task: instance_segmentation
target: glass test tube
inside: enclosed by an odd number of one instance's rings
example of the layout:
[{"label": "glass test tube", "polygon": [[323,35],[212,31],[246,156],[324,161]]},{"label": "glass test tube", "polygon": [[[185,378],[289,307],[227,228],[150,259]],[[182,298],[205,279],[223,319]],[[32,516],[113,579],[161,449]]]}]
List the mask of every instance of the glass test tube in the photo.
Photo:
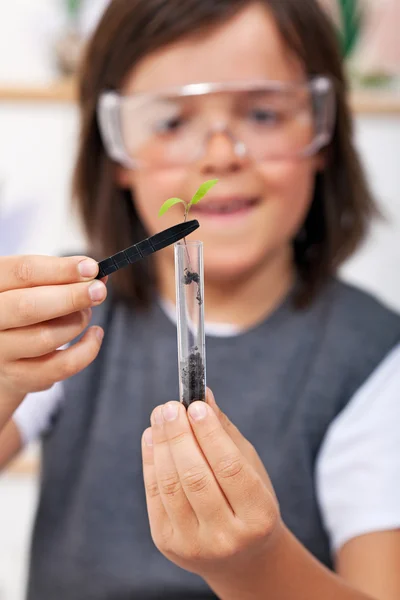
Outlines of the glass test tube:
[{"label": "glass test tube", "polygon": [[203,243],[199,241],[180,241],[174,245],[175,263],[177,325],[178,348],[179,386],[180,400],[187,408],[190,403],[199,400],[205,401],[206,381],[205,342],[204,319],[204,281],[203,258]]}]

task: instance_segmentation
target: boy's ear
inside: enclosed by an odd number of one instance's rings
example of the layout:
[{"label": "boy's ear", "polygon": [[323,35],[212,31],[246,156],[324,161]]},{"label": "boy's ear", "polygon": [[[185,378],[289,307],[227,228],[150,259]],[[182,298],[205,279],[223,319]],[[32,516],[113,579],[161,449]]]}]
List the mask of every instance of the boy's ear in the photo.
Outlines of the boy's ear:
[{"label": "boy's ear", "polygon": [[132,185],[131,177],[132,173],[131,171],[126,168],[119,165],[115,167],[115,179],[118,186],[123,189],[130,189]]},{"label": "boy's ear", "polygon": [[325,150],[323,150],[317,153],[315,157],[315,166],[316,172],[321,172],[325,170],[327,166],[328,160],[327,154]]}]

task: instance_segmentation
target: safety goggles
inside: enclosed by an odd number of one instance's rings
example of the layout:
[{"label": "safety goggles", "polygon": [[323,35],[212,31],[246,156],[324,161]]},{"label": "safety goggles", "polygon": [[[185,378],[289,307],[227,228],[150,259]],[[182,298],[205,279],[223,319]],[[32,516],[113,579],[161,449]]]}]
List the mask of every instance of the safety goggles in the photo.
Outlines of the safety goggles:
[{"label": "safety goggles", "polygon": [[98,105],[98,119],[103,142],[109,156],[118,163],[132,169],[149,168],[168,168],[188,165],[196,161],[201,160],[214,136],[226,136],[238,158],[249,159],[257,162],[303,158],[314,154],[330,142],[335,120],[335,95],[332,80],[323,76],[318,76],[303,83],[291,83],[275,81],[252,81],[225,83],[197,83],[153,93],[138,93],[126,96],[111,91],[101,94]]}]

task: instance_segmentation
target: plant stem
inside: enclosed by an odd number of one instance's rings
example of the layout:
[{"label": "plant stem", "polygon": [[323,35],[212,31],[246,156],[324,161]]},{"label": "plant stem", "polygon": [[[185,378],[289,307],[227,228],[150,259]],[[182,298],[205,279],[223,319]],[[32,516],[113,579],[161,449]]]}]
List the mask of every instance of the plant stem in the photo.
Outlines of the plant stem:
[{"label": "plant stem", "polygon": [[[193,270],[191,264],[190,257],[186,241],[186,237],[183,238],[186,252],[189,266],[190,266],[190,269]],[[184,216],[184,224],[187,220],[187,218],[189,210],[189,206],[190,205],[186,204]]]},{"label": "plant stem", "polygon": [[[192,266],[186,240],[186,237],[183,237],[187,258],[191,275],[195,274],[195,272]],[[197,283],[198,289],[198,293],[196,297],[200,305],[202,302],[200,287],[200,283],[198,281]],[[184,217],[184,223],[186,222],[187,218],[190,208],[190,204],[186,204],[185,212]]]}]

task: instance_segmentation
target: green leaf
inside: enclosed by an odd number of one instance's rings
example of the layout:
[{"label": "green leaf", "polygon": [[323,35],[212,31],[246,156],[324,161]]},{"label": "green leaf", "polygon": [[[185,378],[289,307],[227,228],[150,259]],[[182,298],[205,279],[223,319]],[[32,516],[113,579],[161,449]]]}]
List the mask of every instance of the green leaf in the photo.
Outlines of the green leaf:
[{"label": "green leaf", "polygon": [[196,204],[205,196],[208,192],[218,181],[218,179],[213,179],[215,180],[211,180],[207,181],[201,185],[191,200],[189,204],[189,206]]},{"label": "green leaf", "polygon": [[160,217],[166,213],[172,206],[176,204],[181,203],[186,206],[186,204],[182,199],[178,198],[170,198],[164,202],[159,211],[159,217]]}]

